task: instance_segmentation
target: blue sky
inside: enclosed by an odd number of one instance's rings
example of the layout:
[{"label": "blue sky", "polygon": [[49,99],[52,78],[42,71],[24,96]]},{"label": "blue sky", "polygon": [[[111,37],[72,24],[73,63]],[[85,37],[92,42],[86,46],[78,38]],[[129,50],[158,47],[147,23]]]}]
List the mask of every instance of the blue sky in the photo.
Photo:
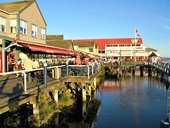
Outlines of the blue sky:
[{"label": "blue sky", "polygon": [[[37,2],[45,19],[47,23],[47,34],[60,34],[64,35],[64,38],[67,39],[106,38],[115,38],[134,37],[135,35],[134,29],[137,28],[142,38],[145,45],[152,47],[158,50],[161,56],[170,57],[170,0],[48,0],[50,1],[42,0],[37,0]],[[10,2],[15,0],[0,0],[2,2],[6,1]]]}]

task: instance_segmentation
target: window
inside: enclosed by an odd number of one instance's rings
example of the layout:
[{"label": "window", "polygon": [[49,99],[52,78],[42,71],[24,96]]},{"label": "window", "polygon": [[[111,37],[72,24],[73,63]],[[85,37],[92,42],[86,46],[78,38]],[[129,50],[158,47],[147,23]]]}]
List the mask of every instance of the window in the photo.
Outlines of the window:
[{"label": "window", "polygon": [[93,52],[93,48],[89,48],[89,52]]},{"label": "window", "polygon": [[10,27],[11,33],[16,33],[16,29],[17,23],[16,19],[12,19],[14,20],[10,20]]},{"label": "window", "polygon": [[101,51],[97,51],[100,53],[105,53],[105,51],[103,50]]},{"label": "window", "polygon": [[36,38],[38,35],[38,30],[36,25],[32,25],[32,37]]},{"label": "window", "polygon": [[26,35],[27,33],[27,22],[21,20],[20,23],[20,33]]},{"label": "window", "polygon": [[42,28],[41,31],[41,39],[44,40],[46,39],[46,30]]},{"label": "window", "polygon": [[6,32],[6,18],[2,17],[0,17],[0,32]]}]

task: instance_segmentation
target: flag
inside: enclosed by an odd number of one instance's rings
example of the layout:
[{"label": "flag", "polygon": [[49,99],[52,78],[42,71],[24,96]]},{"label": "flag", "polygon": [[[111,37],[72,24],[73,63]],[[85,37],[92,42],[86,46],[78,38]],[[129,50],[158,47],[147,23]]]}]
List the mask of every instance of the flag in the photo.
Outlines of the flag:
[{"label": "flag", "polygon": [[140,37],[140,36],[139,32],[137,28],[135,28],[135,33],[136,37]]}]

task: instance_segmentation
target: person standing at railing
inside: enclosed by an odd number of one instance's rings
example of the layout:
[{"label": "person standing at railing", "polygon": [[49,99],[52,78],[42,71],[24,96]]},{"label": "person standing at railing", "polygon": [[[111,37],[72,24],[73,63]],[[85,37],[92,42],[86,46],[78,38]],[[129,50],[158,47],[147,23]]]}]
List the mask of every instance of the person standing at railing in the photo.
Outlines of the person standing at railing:
[{"label": "person standing at railing", "polygon": [[[24,70],[24,64],[21,58],[19,58],[17,64],[16,65],[16,69],[17,71]],[[16,76],[19,77],[20,75],[18,72]]]},{"label": "person standing at railing", "polygon": [[33,61],[33,69],[36,69],[40,67],[39,63],[35,58]]},{"label": "person standing at railing", "polygon": [[[33,68],[33,62],[31,58],[32,57],[27,57],[29,58],[25,59],[25,64],[24,62],[25,70],[32,70]],[[31,82],[31,72],[28,72],[27,76],[28,75],[28,76],[27,79],[28,77],[28,82]]]},{"label": "person standing at railing", "polygon": [[19,58],[17,63],[16,68],[18,70],[24,70],[24,64],[21,58]]}]

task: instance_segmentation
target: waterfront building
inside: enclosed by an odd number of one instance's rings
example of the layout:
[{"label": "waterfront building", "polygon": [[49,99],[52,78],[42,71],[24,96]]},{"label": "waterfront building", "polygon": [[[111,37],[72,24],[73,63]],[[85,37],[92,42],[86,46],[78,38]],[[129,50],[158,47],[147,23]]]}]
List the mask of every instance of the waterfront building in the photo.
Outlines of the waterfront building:
[{"label": "waterfront building", "polygon": [[[142,38],[107,38],[105,39],[81,39],[73,40],[74,46],[75,46],[82,49],[83,50],[82,46],[83,42],[85,44],[83,45],[91,43],[92,44],[97,44],[97,48],[94,50],[95,52],[96,53],[101,56],[101,57],[118,59],[124,61],[131,61],[129,60],[138,61],[148,61],[150,55],[154,53],[155,56],[160,57],[160,55],[156,52],[158,51],[152,48],[147,47],[149,46],[144,46]],[[96,49],[97,51],[97,52],[95,51]]]},{"label": "waterfront building", "polygon": [[62,55],[53,55],[52,60],[54,61],[52,62],[59,63],[64,62],[64,65],[66,61],[75,61],[76,57],[76,56],[78,53],[79,52],[75,52],[74,49],[72,40],[66,40],[64,39],[64,35],[47,35],[46,40],[46,44],[50,46],[56,47],[65,50],[63,49],[67,49],[68,52],[69,50],[68,54],[64,55],[60,54]]},{"label": "waterfront building", "polygon": [[93,40],[92,42],[86,41],[88,42],[74,42],[73,44],[74,46],[74,50],[79,51],[90,53],[94,54],[98,54],[98,46]]},{"label": "waterfront building", "polygon": [[0,33],[1,39],[0,37],[1,44],[6,43],[7,46],[11,41],[12,41],[15,39],[22,42],[29,42],[34,43],[45,44],[46,42],[46,27],[47,25],[45,20],[40,10],[36,1],[32,0],[28,1],[21,1],[17,2],[1,3],[0,6]]},{"label": "waterfront building", "polygon": [[[46,27],[47,25],[45,20],[40,10],[36,1],[32,0],[28,1],[21,1],[4,3],[0,3],[0,39],[1,53],[2,51],[1,58],[1,70],[0,72],[10,71],[14,70],[14,65],[16,64],[19,57],[19,53],[22,48],[20,47],[24,47],[27,46],[31,47],[31,44],[37,44],[41,45],[46,44]],[[29,51],[26,52],[29,53]],[[16,47],[18,46],[19,48]]]},{"label": "waterfront building", "polygon": [[[49,40],[50,36],[48,36],[48,42],[46,42],[46,33],[47,25],[45,20],[42,14],[36,1],[34,0],[28,0],[24,1],[25,0],[21,1],[12,2],[4,3],[0,3],[0,50],[2,54],[0,54],[0,72],[13,71],[18,60],[20,58],[24,61],[29,57],[36,60],[44,62],[48,62],[49,64],[55,62],[51,59],[57,57],[57,55],[69,55],[71,54],[75,56],[76,56],[74,51],[73,53],[73,49],[71,41],[63,41],[63,40],[59,43],[54,43],[58,41],[54,40]],[[60,44],[60,47],[57,46]],[[54,35],[52,38],[54,39]]]}]

